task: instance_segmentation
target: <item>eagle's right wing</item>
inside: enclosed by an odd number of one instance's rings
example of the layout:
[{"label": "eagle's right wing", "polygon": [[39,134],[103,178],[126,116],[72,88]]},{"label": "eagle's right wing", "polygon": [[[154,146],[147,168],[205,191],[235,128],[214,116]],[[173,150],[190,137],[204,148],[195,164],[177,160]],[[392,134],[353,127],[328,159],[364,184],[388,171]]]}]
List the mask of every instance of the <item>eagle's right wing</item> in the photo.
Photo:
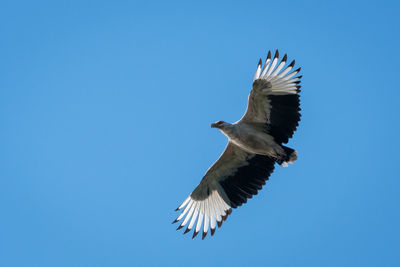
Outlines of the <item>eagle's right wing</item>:
[{"label": "eagle's right wing", "polygon": [[193,238],[197,235],[203,223],[203,240],[207,233],[210,226],[211,230],[211,235],[213,235],[216,228],[216,223],[220,227],[232,210],[246,202],[262,188],[274,168],[275,160],[267,156],[252,154],[246,152],[234,144],[229,142],[224,152],[220,157],[206,173],[204,177],[200,183],[184,202],[176,210],[184,209],[183,211],[173,223],[183,220],[178,229],[182,228],[188,224],[185,234],[194,228]]}]

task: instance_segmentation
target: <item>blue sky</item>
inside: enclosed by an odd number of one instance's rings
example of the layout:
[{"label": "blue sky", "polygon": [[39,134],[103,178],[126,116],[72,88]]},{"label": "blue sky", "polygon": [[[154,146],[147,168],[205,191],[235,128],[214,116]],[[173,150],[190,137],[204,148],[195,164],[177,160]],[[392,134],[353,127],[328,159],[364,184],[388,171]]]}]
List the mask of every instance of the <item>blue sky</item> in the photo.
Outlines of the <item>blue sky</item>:
[{"label": "blue sky", "polygon": [[[229,1],[176,2],[172,1],[2,1],[0,5],[0,266],[327,266],[395,266],[399,264],[400,182],[398,171],[399,129],[399,98],[398,73],[399,51],[399,4],[394,1],[261,1],[257,2]],[[206,170],[225,148],[226,138],[209,125],[216,120],[235,121],[243,115],[258,59],[277,48],[302,67],[302,122],[289,145],[299,151],[299,160],[288,168],[277,168],[260,194],[235,211],[214,237],[194,240],[177,232],[171,222],[177,215],[174,210],[196,186]]]}]

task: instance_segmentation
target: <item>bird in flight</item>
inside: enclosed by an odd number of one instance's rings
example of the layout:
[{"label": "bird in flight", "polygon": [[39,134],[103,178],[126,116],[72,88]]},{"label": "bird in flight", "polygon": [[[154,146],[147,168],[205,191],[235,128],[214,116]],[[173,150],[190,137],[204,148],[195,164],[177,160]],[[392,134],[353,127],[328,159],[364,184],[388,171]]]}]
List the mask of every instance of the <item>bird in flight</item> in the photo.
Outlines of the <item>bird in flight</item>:
[{"label": "bird in flight", "polygon": [[202,229],[202,239],[204,239],[210,229],[212,236],[215,232],[216,226],[220,227],[231,213],[233,208],[239,207],[260,190],[274,169],[275,163],[285,167],[297,160],[297,151],[284,145],[293,135],[300,120],[300,102],[299,97],[301,76],[296,76],[301,68],[292,71],[295,61],[286,66],[287,57],[286,53],[278,65],[279,53],[277,49],[272,60],[270,50],[263,66],[260,58],[254,77],[252,89],[249,96],[247,109],[243,117],[235,123],[220,121],[211,124],[212,128],[218,129],[229,139],[225,150],[219,158],[207,171],[200,183],[176,210],[183,210],[174,222],[182,221],[177,230],[186,226],[185,234],[194,228],[193,239]]}]

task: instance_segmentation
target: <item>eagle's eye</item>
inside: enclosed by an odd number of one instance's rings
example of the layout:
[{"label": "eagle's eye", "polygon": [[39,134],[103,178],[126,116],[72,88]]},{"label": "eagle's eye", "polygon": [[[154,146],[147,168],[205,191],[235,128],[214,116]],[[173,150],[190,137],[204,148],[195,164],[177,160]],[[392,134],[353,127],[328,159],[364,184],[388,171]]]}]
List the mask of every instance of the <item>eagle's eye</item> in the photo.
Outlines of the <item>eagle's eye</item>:
[{"label": "eagle's eye", "polygon": [[216,124],[219,125],[223,124],[224,122],[220,120],[221,121],[217,121]]}]

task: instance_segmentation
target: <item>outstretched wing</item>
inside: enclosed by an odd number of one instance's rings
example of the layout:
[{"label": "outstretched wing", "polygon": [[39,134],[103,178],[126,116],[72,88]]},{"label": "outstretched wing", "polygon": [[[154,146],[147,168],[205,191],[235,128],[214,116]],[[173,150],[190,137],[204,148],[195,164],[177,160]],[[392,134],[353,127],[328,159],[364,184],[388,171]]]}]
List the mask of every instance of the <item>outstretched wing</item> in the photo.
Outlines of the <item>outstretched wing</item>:
[{"label": "outstretched wing", "polygon": [[275,139],[276,143],[287,143],[289,138],[291,138],[298,125],[300,118],[300,102],[298,93],[300,92],[300,80],[302,76],[293,77],[299,73],[301,67],[294,71],[290,72],[295,64],[294,60],[285,68],[287,57],[286,53],[280,63],[278,64],[279,53],[277,49],[275,55],[271,62],[271,53],[269,50],[268,55],[263,67],[262,66],[261,58],[254,77],[253,88],[249,96],[247,111],[239,122],[248,122],[265,123],[269,132]]},{"label": "outstretched wing", "polygon": [[241,205],[258,192],[268,179],[269,175],[273,172],[275,160],[267,156],[252,154],[246,152],[234,144],[229,142],[224,152],[220,157],[206,173],[200,183],[184,202],[176,210],[184,209],[178,217],[173,223],[177,222],[183,219],[177,230],[182,228],[188,224],[185,234],[194,228],[193,238],[197,235],[203,225],[203,233],[202,238],[204,239],[210,227],[212,236],[215,233],[216,225],[221,226],[233,209]]}]

